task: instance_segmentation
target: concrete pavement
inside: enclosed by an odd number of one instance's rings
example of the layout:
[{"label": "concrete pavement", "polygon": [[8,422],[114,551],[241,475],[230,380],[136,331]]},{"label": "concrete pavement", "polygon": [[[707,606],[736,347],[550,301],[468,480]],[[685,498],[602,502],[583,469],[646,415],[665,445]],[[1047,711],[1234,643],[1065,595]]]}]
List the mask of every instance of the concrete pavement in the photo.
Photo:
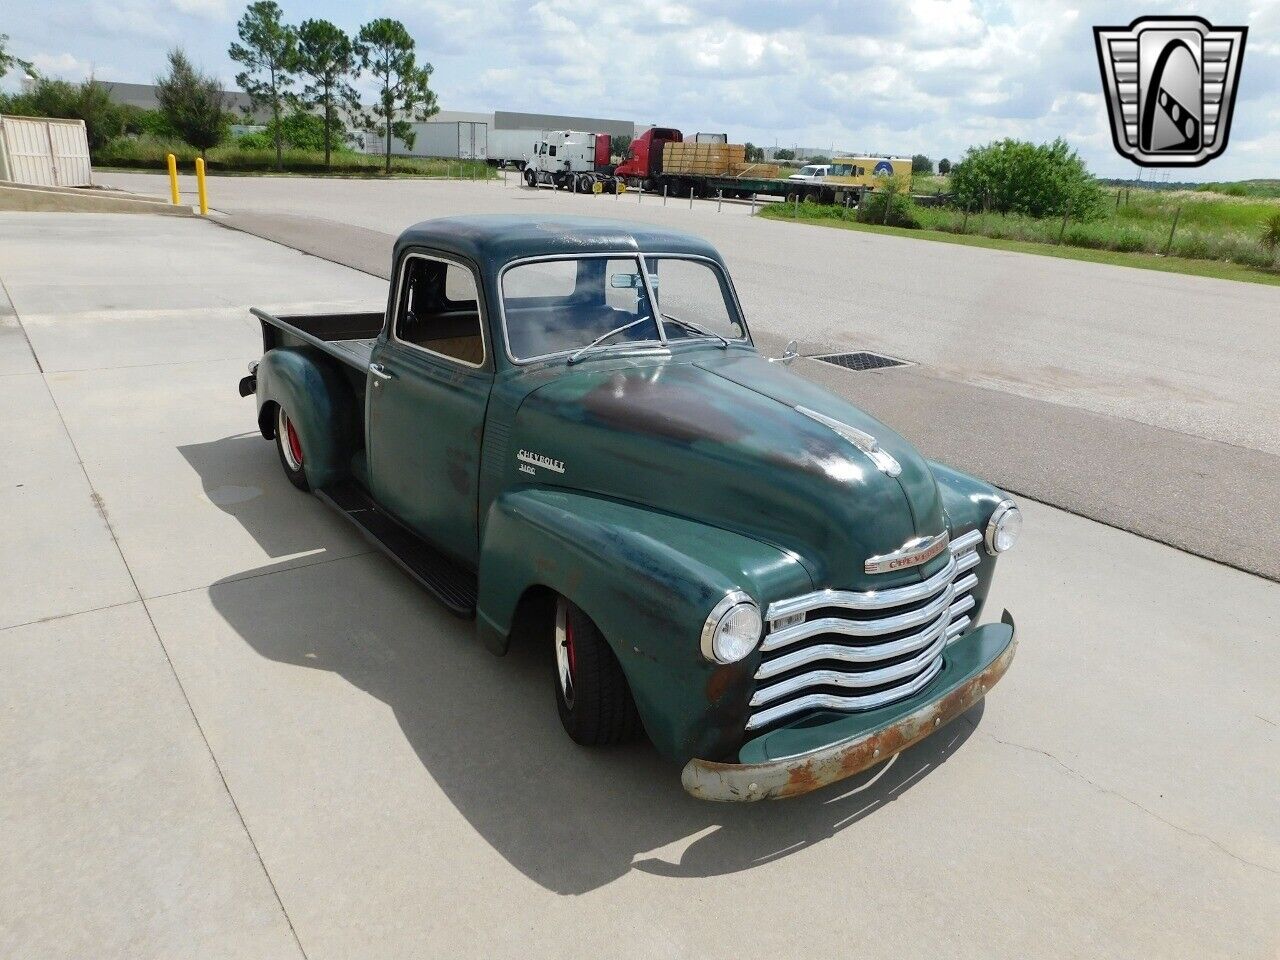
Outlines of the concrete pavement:
[{"label": "concrete pavement", "polygon": [[648,746],[585,752],[565,739],[554,713],[549,650],[520,649],[501,660],[313,499],[290,488],[234,382],[261,347],[241,308],[258,301],[286,310],[379,304],[384,285],[370,277],[198,220],[0,214],[0,279],[13,301],[14,320],[0,319],[0,478],[7,534],[0,577],[0,783],[0,955],[19,957],[368,957],[580,954],[682,957],[813,952],[911,957],[1269,957],[1276,951],[1280,901],[1280,816],[1276,801],[1280,585],[1030,502],[1024,541],[1000,566],[990,610],[1013,609],[1023,642],[1011,672],[983,706],[890,765],[834,789],[782,804],[731,808],[694,802]]}]

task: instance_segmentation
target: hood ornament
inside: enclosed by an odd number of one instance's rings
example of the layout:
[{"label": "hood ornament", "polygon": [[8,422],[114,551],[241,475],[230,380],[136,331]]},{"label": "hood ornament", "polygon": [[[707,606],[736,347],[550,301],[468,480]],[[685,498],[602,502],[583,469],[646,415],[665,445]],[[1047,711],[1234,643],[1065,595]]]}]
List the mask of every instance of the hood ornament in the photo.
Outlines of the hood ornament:
[{"label": "hood ornament", "polygon": [[945,530],[941,533],[931,537],[920,537],[909,541],[897,550],[890,553],[867,558],[863,568],[868,575],[892,571],[919,565],[925,563],[942,553],[949,545],[949,532]]},{"label": "hood ornament", "polygon": [[867,455],[879,470],[892,478],[901,475],[901,466],[895,458],[880,446],[878,440],[872,435],[813,410],[799,405],[793,408],[798,412],[826,426],[851,443]]}]

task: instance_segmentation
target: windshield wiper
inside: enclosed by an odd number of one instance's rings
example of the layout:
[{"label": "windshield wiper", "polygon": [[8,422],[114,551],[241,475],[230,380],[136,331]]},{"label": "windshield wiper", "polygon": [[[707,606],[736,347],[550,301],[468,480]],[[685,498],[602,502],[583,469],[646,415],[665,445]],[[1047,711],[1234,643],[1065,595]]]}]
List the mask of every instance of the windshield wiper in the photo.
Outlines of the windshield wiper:
[{"label": "windshield wiper", "polygon": [[689,321],[678,318],[674,316],[663,313],[661,315],[663,319],[675,323],[696,334],[715,338],[721,341],[722,348],[726,350],[729,345],[729,341],[721,335],[705,329]]},{"label": "windshield wiper", "polygon": [[604,341],[614,336],[651,319],[648,314],[615,328],[603,334],[576,351],[568,358],[567,363],[571,366],[585,352],[599,345]]}]

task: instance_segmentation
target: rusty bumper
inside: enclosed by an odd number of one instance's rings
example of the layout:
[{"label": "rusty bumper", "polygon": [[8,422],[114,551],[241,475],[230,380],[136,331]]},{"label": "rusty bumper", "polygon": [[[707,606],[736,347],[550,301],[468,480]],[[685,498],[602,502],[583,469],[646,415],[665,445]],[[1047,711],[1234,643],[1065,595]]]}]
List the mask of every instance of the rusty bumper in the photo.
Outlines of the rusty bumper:
[{"label": "rusty bumper", "polygon": [[873,715],[849,715],[824,727],[810,728],[804,732],[829,731],[831,741],[806,751],[756,762],[730,763],[691,759],[683,769],[682,782],[687,792],[701,799],[724,801],[754,801],[797,796],[858,773],[923,740],[977,703],[1004,675],[1012,661],[1017,643],[1012,616],[1005,610],[1001,623],[981,626],[954,643],[946,652],[947,662],[940,677],[922,695]]}]

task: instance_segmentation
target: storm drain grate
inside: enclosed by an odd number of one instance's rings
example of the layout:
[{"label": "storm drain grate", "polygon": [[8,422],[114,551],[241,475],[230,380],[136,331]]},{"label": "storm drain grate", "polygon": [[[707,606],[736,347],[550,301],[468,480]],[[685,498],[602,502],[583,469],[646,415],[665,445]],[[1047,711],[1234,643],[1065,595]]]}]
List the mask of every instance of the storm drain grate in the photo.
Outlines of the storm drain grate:
[{"label": "storm drain grate", "polygon": [[821,361],[856,371],[863,371],[896,366],[907,365],[907,361],[900,360],[871,352],[853,352],[819,356],[813,358]]}]

